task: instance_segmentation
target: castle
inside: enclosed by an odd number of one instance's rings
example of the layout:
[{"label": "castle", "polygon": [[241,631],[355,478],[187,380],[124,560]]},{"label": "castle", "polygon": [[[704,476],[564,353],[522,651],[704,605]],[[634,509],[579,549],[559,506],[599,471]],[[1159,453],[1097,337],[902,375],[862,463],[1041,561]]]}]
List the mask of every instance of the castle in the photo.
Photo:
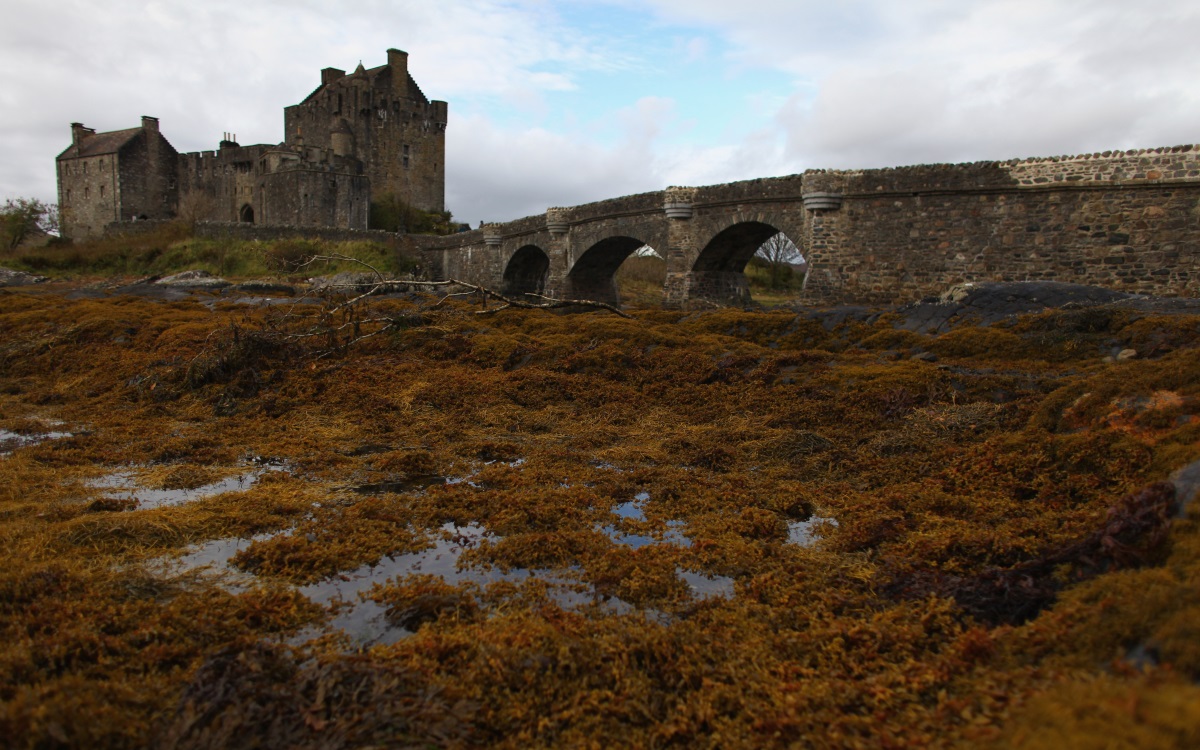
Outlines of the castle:
[{"label": "castle", "polygon": [[389,48],[386,65],[366,70],[361,63],[351,75],[333,67],[322,70],[320,85],[300,103],[284,108],[285,134],[283,143],[241,146],[232,134],[225,134],[216,151],[179,153],[160,132],[158,118],[143,116],[141,127],[100,133],[79,123],[71,123],[72,144],[56,158],[62,236],[81,239],[99,234],[112,222],[182,218],[282,226],[367,229],[371,200],[388,194],[417,209],[444,211],[446,102],[428,100],[408,71],[408,54]]}]

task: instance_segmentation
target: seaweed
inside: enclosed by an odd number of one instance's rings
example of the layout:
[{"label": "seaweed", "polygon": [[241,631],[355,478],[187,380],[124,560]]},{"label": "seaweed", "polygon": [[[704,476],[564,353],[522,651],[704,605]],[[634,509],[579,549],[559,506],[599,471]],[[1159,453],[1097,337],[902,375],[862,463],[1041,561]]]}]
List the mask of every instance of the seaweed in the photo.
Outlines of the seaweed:
[{"label": "seaweed", "polygon": [[[984,329],[965,324],[938,338],[896,331],[897,317],[846,311],[635,311],[630,316],[506,309],[480,317],[470,300],[369,297],[359,313],[329,316],[341,297],[282,309],[120,296],[68,299],[65,288],[0,294],[0,429],[10,434],[0,465],[0,730],[11,747],[673,746],[742,747],[980,746],[1117,737],[1165,748],[1194,738],[1195,618],[1200,608],[1200,509],[1172,518],[1168,475],[1200,457],[1195,318],[1152,312],[1059,311]],[[126,502],[142,490],[196,490],[246,473],[258,482],[162,506]],[[379,640],[359,640],[349,624],[373,617]],[[137,483],[124,497],[102,486],[115,473]],[[1138,349],[1137,356],[1107,363],[1115,347]]]}]

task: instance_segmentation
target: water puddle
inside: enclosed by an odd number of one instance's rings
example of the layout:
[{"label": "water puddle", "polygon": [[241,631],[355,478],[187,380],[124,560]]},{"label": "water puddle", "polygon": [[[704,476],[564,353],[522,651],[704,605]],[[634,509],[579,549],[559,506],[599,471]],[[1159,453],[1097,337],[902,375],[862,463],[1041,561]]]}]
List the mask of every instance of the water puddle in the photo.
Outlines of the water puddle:
[{"label": "water puddle", "polygon": [[[677,520],[668,520],[662,533],[653,532],[649,535],[625,532],[619,525],[606,525],[600,528],[614,543],[636,549],[656,543],[673,544],[683,547],[691,547],[691,540],[682,532],[687,523]],[[636,495],[634,499],[618,505],[610,511],[621,520],[617,524],[622,524],[627,521],[636,523],[645,522],[644,505],[649,499],[649,493],[641,492]]]},{"label": "water puddle", "polygon": [[0,456],[7,456],[14,450],[39,444],[44,442],[72,437],[75,433],[63,431],[49,431],[38,433],[21,434],[7,430],[0,429]]},{"label": "water puddle", "polygon": [[502,581],[518,583],[535,576],[550,583],[552,597],[561,606],[570,607],[592,602],[592,597],[577,593],[578,584],[548,572],[514,569],[507,572],[458,567],[461,554],[492,534],[476,523],[460,526],[450,523],[443,526],[431,547],[422,551],[384,558],[377,563],[315,583],[300,587],[299,591],[315,603],[333,608],[334,614],[324,629],[308,628],[293,639],[293,643],[301,643],[332,630],[340,630],[358,647],[393,643],[409,635],[411,631],[388,623],[385,607],[361,597],[375,584],[413,574],[436,575],[452,585],[469,582],[481,585]]},{"label": "water puddle", "polygon": [[283,465],[266,462],[257,468],[219,481],[191,489],[179,489],[159,490],[140,487],[132,472],[116,472],[91,482],[90,487],[103,490],[108,497],[136,501],[136,509],[152,509],[178,505],[230,492],[248,491],[265,473],[286,470]]},{"label": "water puddle", "polygon": [[717,597],[728,599],[734,597],[734,579],[725,576],[711,575],[682,570],[677,568],[676,573],[681,580],[688,585],[694,598],[700,599]]},{"label": "water puddle", "polygon": [[825,517],[813,516],[804,521],[788,522],[789,532],[789,542],[803,547],[810,547],[816,544],[822,538],[823,534],[818,534],[822,527],[827,525],[833,528],[838,526],[836,519]]},{"label": "water puddle", "polygon": [[227,589],[234,591],[242,591],[252,587],[256,579],[254,575],[232,567],[229,562],[238,552],[249,547],[252,543],[268,540],[286,531],[279,531],[257,535],[247,538],[235,537],[218,539],[196,545],[180,556],[159,558],[157,563],[165,575],[174,576],[195,571],[203,571],[216,576]]}]

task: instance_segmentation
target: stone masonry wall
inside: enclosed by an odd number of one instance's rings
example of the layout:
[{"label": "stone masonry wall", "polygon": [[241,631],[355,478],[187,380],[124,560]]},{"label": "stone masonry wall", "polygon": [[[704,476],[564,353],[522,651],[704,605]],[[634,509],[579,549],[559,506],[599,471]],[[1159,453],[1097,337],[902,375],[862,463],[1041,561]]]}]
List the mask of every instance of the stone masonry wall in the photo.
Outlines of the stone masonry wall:
[{"label": "stone masonry wall", "polygon": [[[842,209],[811,220],[812,237],[806,239],[812,265],[806,297],[812,301],[893,302],[933,295],[958,282],[992,280],[1059,280],[1103,286],[1129,292],[1200,296],[1200,150],[1184,147],[995,163],[943,165],[824,174],[840,176],[845,197]],[[826,224],[835,219],[837,229],[831,235]]]},{"label": "stone masonry wall", "polygon": [[[194,224],[194,236],[210,239],[230,239],[244,241],[258,240],[263,241],[295,238],[316,239],[334,242],[352,242],[367,241],[392,244],[405,239],[411,235],[375,230],[361,230],[324,227],[268,226],[238,222],[221,222],[201,221]],[[152,233],[173,222],[168,221],[111,222],[104,230],[108,235],[126,235]]]}]

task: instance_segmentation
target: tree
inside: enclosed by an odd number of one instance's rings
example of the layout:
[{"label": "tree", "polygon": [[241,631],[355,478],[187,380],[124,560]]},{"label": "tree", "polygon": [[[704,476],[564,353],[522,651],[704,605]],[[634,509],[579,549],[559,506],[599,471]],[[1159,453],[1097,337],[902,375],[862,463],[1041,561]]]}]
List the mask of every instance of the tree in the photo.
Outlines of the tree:
[{"label": "tree", "polygon": [[459,226],[452,221],[452,214],[448,211],[437,212],[421,210],[410,205],[392,193],[385,193],[371,202],[368,221],[370,229],[378,229],[393,232],[406,232],[412,234],[430,234],[445,235],[460,231]]},{"label": "tree", "polygon": [[36,198],[11,198],[6,200],[3,209],[0,209],[0,240],[6,250],[13,250],[20,246],[25,240],[39,233],[46,234],[56,234],[59,226],[57,205],[44,203]]},{"label": "tree", "polygon": [[772,289],[779,289],[790,285],[794,265],[802,264],[804,259],[798,248],[783,232],[774,235],[764,242],[755,253],[768,265],[770,284]]},{"label": "tree", "polygon": [[203,190],[196,189],[184,193],[178,202],[177,218],[189,224],[194,224],[198,221],[211,220],[217,212],[218,203],[215,195]]}]

